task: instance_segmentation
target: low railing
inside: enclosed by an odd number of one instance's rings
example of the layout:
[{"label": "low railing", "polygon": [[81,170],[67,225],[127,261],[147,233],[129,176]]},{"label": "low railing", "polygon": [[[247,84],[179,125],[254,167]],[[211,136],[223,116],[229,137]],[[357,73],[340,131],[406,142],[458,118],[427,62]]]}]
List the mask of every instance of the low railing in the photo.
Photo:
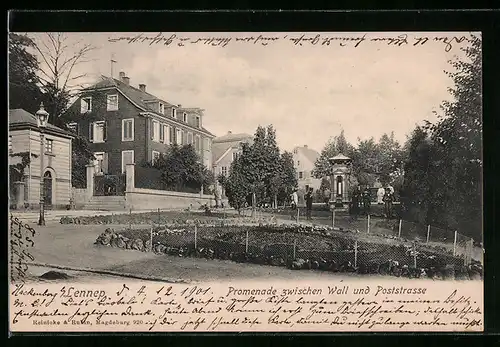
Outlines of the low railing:
[{"label": "low railing", "polygon": [[121,196],[125,195],[126,185],[126,174],[120,175],[98,175],[94,176],[94,196]]}]

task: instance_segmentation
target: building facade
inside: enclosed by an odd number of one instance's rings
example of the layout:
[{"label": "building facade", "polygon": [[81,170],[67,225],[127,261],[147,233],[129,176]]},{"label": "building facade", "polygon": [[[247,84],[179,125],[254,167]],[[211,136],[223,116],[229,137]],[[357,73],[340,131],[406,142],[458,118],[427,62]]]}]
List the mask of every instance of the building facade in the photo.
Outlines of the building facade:
[{"label": "building facade", "polygon": [[315,162],[320,157],[319,153],[312,149],[308,148],[308,145],[295,147],[292,152],[293,156],[294,166],[297,172],[298,188],[303,191],[307,186],[312,187],[315,191],[319,189],[321,185],[321,179],[317,179],[312,176],[312,171],[314,170]]},{"label": "building facade", "polygon": [[139,84],[137,88],[130,85],[130,79],[123,71],[118,79],[102,76],[102,80],[94,85],[83,90],[79,98],[72,105],[68,111],[76,121],[69,125],[76,133],[89,139],[90,144],[95,157],[95,174],[100,175],[107,174],[116,175],[123,174],[127,163],[134,163],[140,165],[147,162],[153,162],[173,144],[183,145],[191,144],[206,167],[211,169],[212,163],[211,147],[214,136],[203,125],[204,110],[200,108],[188,108],[172,104],[147,92],[145,84]]},{"label": "building facade", "polygon": [[[23,174],[16,178],[10,177],[10,191],[11,205],[15,202],[16,207],[30,207],[34,208],[39,206],[40,198],[41,177],[43,174],[43,195],[46,208],[65,208],[70,205],[71,193],[72,147],[72,134],[49,123],[41,132],[36,116],[22,109],[9,110],[9,165],[21,163],[23,155],[30,158],[29,164],[23,169]],[[42,151],[42,135],[44,139]],[[43,169],[41,166],[43,156]],[[17,201],[20,198],[23,202]],[[22,190],[21,194],[17,193]]]},{"label": "building facade", "polygon": [[212,150],[213,172],[216,178],[220,175],[227,176],[232,162],[241,152],[241,143],[250,143],[254,140],[251,135],[244,133],[234,134],[230,131],[225,135],[214,139],[212,145]]}]

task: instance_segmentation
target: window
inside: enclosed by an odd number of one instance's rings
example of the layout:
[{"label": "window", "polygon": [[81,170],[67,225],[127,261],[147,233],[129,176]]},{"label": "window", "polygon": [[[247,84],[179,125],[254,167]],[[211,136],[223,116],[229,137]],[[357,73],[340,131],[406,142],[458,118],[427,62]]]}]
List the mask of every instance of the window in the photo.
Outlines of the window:
[{"label": "window", "polygon": [[176,144],[178,145],[182,145],[182,130],[180,129],[176,129]]},{"label": "window", "polygon": [[227,176],[227,167],[223,166],[222,168],[221,166],[221,173],[223,176]]},{"label": "window", "polygon": [[176,118],[176,109],[174,108],[172,108],[172,117],[175,118]]},{"label": "window", "polygon": [[195,135],[195,149],[198,154],[200,154],[201,149],[200,146],[200,135]]},{"label": "window", "polygon": [[205,138],[205,143],[204,150],[210,150],[211,148],[211,142],[209,138]]},{"label": "window", "polygon": [[189,132],[187,135],[187,144],[193,144],[193,133]]},{"label": "window", "polygon": [[81,112],[82,114],[87,113],[92,111],[92,98],[90,97],[85,97],[81,98]]},{"label": "window", "polygon": [[303,179],[303,172],[298,172],[298,177],[299,179]]},{"label": "window", "polygon": [[297,154],[298,152],[297,148],[296,150],[295,148],[293,151],[294,154]]},{"label": "window", "polygon": [[165,128],[163,124],[160,124],[159,127],[159,141],[162,143],[164,143],[165,137]]},{"label": "window", "polygon": [[201,120],[200,116],[196,116],[195,121],[196,119],[196,123],[195,126],[199,128],[201,128]]},{"label": "window", "polygon": [[165,114],[165,106],[164,104],[160,102],[159,105],[159,113],[164,114]]},{"label": "window", "polygon": [[107,131],[106,126],[106,122],[104,121],[98,121],[89,124],[89,138],[90,142],[97,143],[104,142],[106,139],[106,133]]},{"label": "window", "polygon": [[237,152],[233,152],[232,155],[232,157],[233,161],[237,159],[238,157],[238,153]]},{"label": "window", "polygon": [[52,154],[53,152],[53,140],[51,139],[46,139],[45,146],[45,152],[48,153]]},{"label": "window", "polygon": [[95,152],[94,155],[95,159],[94,160],[94,164],[95,172],[97,175],[101,175],[108,172],[108,158],[107,153],[103,152]]},{"label": "window", "polygon": [[168,125],[163,125],[164,141],[164,143],[169,144],[170,142],[170,130]]},{"label": "window", "polygon": [[133,118],[131,119],[123,119],[122,122],[122,141],[134,141],[134,120]]},{"label": "window", "polygon": [[124,173],[126,169],[126,165],[129,164],[133,164],[134,162],[134,150],[124,150],[126,151],[122,151],[122,173]]},{"label": "window", "polygon": [[67,125],[69,130],[77,134],[78,136],[79,134],[79,128],[77,123],[73,122],[74,123],[70,123]]},{"label": "window", "polygon": [[9,153],[12,153],[13,151],[12,140],[12,136],[9,136],[9,140],[8,140],[9,142],[8,143]]},{"label": "window", "polygon": [[187,123],[188,121],[188,117],[187,113],[184,112],[183,115],[183,122]]},{"label": "window", "polygon": [[153,141],[159,142],[159,135],[160,125],[158,121],[154,120],[152,122],[152,137]]},{"label": "window", "polygon": [[297,161],[297,166],[300,166],[300,161]]},{"label": "window", "polygon": [[174,127],[169,126],[170,137],[169,140],[170,142],[168,143],[172,144],[175,143],[175,131]]},{"label": "window", "polygon": [[107,95],[107,111],[117,111],[118,109],[118,95]]},{"label": "window", "polygon": [[152,153],[152,164],[154,165],[156,163],[160,156],[160,152],[153,150]]}]

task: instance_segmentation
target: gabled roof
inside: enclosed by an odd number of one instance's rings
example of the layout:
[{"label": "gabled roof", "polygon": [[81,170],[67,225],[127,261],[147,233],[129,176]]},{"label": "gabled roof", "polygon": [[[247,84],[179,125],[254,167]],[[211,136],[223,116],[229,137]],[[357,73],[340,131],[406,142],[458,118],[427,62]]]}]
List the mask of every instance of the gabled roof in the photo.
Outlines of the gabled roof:
[{"label": "gabled roof", "polygon": [[253,140],[253,136],[246,134],[228,134],[222,137],[218,137],[212,140],[212,151],[213,163],[216,164],[220,160],[228,153],[229,153],[229,149],[234,148],[238,148],[242,142],[247,142],[251,143]]},{"label": "gabled roof", "polygon": [[294,150],[295,151],[299,152],[305,157],[312,163],[314,164],[319,157],[320,155],[318,152],[310,148],[304,146],[302,147],[295,147]]},{"label": "gabled roof", "polygon": [[[13,130],[17,129],[28,128],[33,128],[39,130],[37,118],[36,116],[28,112],[23,109],[9,109],[9,128]],[[46,132],[53,133],[64,137],[68,137],[72,138],[75,136],[68,131],[67,131],[52,124],[48,123],[45,129]]]},{"label": "gabled roof", "polygon": [[350,158],[342,154],[339,154],[335,156],[331,158],[329,159],[331,160],[350,160]]},{"label": "gabled roof", "polygon": [[[154,95],[136,88],[117,79],[105,76],[101,76],[101,80],[95,84],[82,90],[83,91],[89,91],[107,88],[117,88],[126,97],[144,111],[153,113],[165,117],[173,118],[168,115],[161,114],[150,107],[150,103],[154,101],[162,102],[165,106],[178,108],[182,110],[201,111],[201,108],[183,108],[159,98]],[[202,126],[201,130],[210,135],[216,136]]]},{"label": "gabled roof", "polygon": [[237,142],[244,140],[253,139],[253,136],[246,133],[242,133],[234,134],[230,132],[226,133],[228,134],[213,139],[213,143]]}]

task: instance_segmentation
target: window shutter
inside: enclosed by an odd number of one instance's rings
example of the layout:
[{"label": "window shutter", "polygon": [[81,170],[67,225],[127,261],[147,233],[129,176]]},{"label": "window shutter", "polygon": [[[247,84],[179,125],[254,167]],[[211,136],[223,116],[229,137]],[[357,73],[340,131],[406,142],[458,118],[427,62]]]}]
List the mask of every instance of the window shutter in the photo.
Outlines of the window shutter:
[{"label": "window shutter", "polygon": [[108,153],[104,153],[103,156],[103,162],[102,166],[103,173],[107,174],[108,172]]},{"label": "window shutter", "polygon": [[150,136],[153,141],[154,138],[154,130],[153,121],[151,118],[149,123],[150,125]]},{"label": "window shutter", "polygon": [[173,127],[169,127],[170,137],[169,141],[170,143],[174,143],[175,134],[174,129]]},{"label": "window shutter", "polygon": [[164,132],[164,126],[165,125],[161,124],[159,126],[160,129],[158,130],[160,131],[159,138],[160,142],[162,142],[163,144],[165,135]]},{"label": "window shutter", "polygon": [[94,138],[94,123],[90,123],[89,126],[89,141],[92,142],[93,142]]},{"label": "window shutter", "polygon": [[103,141],[106,141],[107,137],[107,122],[106,120],[103,124]]}]

